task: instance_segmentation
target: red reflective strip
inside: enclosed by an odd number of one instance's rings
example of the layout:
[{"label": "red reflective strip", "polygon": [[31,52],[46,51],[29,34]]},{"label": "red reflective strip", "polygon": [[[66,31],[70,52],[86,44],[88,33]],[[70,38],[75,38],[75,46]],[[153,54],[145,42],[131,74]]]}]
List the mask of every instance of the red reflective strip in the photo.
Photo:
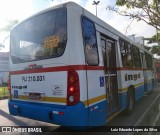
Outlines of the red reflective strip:
[{"label": "red reflective strip", "polygon": [[72,65],[70,66],[66,66],[52,67],[45,68],[35,69],[26,70],[12,71],[11,70],[10,75],[25,74],[36,73],[51,72],[63,71],[76,70],[104,70],[104,67],[102,66],[93,66],[79,65]]},{"label": "red reflective strip", "polygon": [[65,66],[63,67],[51,67],[47,68],[35,69],[26,70],[12,71],[9,73],[12,75],[20,74],[24,74],[37,73],[50,72],[63,71],[67,71],[68,69],[69,68]]},{"label": "red reflective strip", "polygon": [[64,115],[64,112],[59,112],[59,115]]},{"label": "red reflective strip", "polygon": [[102,66],[96,66],[80,65],[68,65],[70,66],[66,66],[50,67],[46,68],[34,69],[25,70],[13,71],[10,72],[10,75],[25,74],[36,73],[51,72],[65,71],[74,70],[152,70],[150,69],[134,68],[125,68],[121,67],[109,68]]}]

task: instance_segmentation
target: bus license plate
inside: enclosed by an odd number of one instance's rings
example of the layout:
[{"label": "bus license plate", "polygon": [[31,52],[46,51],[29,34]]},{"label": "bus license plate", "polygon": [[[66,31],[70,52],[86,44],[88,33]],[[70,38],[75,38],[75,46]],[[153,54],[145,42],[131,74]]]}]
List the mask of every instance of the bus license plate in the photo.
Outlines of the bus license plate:
[{"label": "bus license plate", "polygon": [[33,100],[41,100],[41,94],[39,93],[29,93],[28,99]]}]

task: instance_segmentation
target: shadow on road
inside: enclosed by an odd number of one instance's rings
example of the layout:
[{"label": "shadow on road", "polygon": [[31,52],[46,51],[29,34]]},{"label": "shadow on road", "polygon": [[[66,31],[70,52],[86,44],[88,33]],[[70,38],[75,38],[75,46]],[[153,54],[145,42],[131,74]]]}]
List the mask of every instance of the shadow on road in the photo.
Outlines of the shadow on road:
[{"label": "shadow on road", "polygon": [[[0,110],[0,116],[6,117],[7,119],[11,121],[17,125],[29,126],[29,125],[19,120],[5,112],[6,111]],[[9,126],[11,125],[6,125]]]}]

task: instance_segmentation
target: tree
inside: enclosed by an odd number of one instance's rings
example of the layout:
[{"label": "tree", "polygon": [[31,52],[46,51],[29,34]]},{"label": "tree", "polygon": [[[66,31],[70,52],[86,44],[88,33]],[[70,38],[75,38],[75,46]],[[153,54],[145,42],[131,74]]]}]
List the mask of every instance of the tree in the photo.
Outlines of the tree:
[{"label": "tree", "polygon": [[[117,0],[116,2],[116,6],[107,6],[107,9],[115,12],[119,14],[119,15],[131,17],[129,18],[133,19],[137,19],[137,21],[143,21],[150,25],[154,27],[158,30],[160,30],[160,0]],[[122,9],[118,8],[124,6],[126,6],[127,9],[125,10],[120,10]]]},{"label": "tree", "polygon": [[4,27],[0,29],[0,32],[6,31],[10,31],[10,30],[14,25],[18,23],[18,20],[16,19],[12,20],[9,20],[7,24],[6,23],[6,27],[5,25]]},{"label": "tree", "polygon": [[[150,25],[156,28],[157,32],[157,34],[154,35],[150,38],[145,38],[145,40],[148,40],[147,44],[153,43],[157,43],[160,44],[160,33],[158,33],[159,30],[160,32],[160,0],[116,0],[116,6],[107,6],[107,9],[115,12],[120,15],[125,16],[131,17],[129,18],[133,20],[132,21],[136,19],[138,21],[143,21],[149,25]],[[160,47],[159,45],[155,45],[151,47],[146,46],[144,47],[152,52],[152,53],[157,55],[160,56]],[[119,7],[126,7],[125,9]]]},{"label": "tree", "polygon": [[160,46],[158,45],[156,45],[151,47],[147,46],[143,46],[146,47],[144,48],[148,50],[153,54],[157,54],[155,55],[160,56]]},{"label": "tree", "polygon": [[148,41],[147,44],[156,43],[158,43],[160,46],[160,33],[158,33],[154,35],[150,38],[146,38],[144,39]]},{"label": "tree", "polygon": [[160,56],[160,33],[158,33],[156,34],[150,38],[146,38],[144,39],[148,41],[147,44],[156,43],[158,43],[158,45],[155,45],[151,47],[145,46],[146,49],[152,52],[152,53],[158,55],[156,56]]}]

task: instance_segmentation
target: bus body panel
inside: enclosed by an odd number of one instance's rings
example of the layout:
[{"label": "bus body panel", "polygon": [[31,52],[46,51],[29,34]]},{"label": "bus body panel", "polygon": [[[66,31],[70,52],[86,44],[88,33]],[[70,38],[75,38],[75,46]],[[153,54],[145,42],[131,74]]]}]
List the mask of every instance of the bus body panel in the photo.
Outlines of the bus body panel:
[{"label": "bus body panel", "polygon": [[[13,63],[10,55],[10,64],[11,70],[10,74],[11,86],[11,97],[8,103],[10,114],[30,118],[64,126],[97,126],[104,125],[108,121],[109,117],[116,112],[125,110],[127,106],[127,99],[128,89],[133,86],[134,90],[135,101],[140,99],[144,94],[152,89],[151,81],[153,78],[152,71],[142,69],[130,68],[124,68],[122,64],[121,54],[120,50],[119,39],[122,38],[144,51],[143,47],[139,47],[132,41],[131,41],[122,34],[107,24],[101,21],[81,7],[74,3],[71,2],[58,6],[58,8],[65,7],[67,8],[67,39],[64,53],[58,57],[21,63],[15,64]],[[98,55],[99,61],[98,65],[89,65],[86,60],[85,48],[83,39],[82,22],[83,16],[91,20],[94,25],[96,30],[96,34],[98,50]],[[106,42],[109,38],[115,44],[116,65],[112,70],[104,66],[103,56],[101,48],[101,38],[106,38]],[[78,75],[80,96],[78,103],[71,105],[67,104],[69,99],[68,95],[69,73],[71,70]],[[115,71],[116,76],[115,85],[117,85],[116,93],[116,106],[115,110],[110,111],[112,103],[112,94],[108,95],[106,71]],[[39,13],[39,15],[53,9],[49,9]],[[108,74],[108,76],[112,76],[112,74]],[[110,90],[114,92],[114,89]]]},{"label": "bus body panel", "polygon": [[[11,85],[11,97],[9,101],[9,108],[10,114],[25,117],[31,118],[52,123],[59,124],[65,126],[88,126],[88,111],[87,90],[86,71],[85,62],[85,58],[83,54],[83,41],[78,41],[79,37],[82,37],[81,28],[78,27],[81,25],[80,19],[82,10],[79,6],[75,7],[70,3],[67,7],[67,21],[74,17],[76,22],[74,26],[70,23],[67,23],[67,42],[65,50],[63,55],[59,57],[47,59],[36,61],[26,62],[28,63],[13,64],[10,60],[11,71],[10,75]],[[72,106],[66,106],[67,100],[68,75],[68,71],[76,71],[79,77],[80,93],[80,102]],[[38,100],[32,99],[28,100],[28,96],[32,97],[31,93],[40,93],[42,97],[42,100]],[[29,69],[30,64],[31,65],[42,66],[38,69]],[[64,115],[55,114],[59,112],[64,112]],[[49,120],[50,115],[53,115],[53,120]],[[75,32],[69,32],[74,29]],[[31,114],[35,111],[35,115]],[[44,117],[40,116],[44,113]],[[67,122],[69,118],[71,122]],[[80,11],[77,12],[78,7]],[[76,13],[72,11],[75,9]],[[69,51],[73,49],[75,51]],[[40,82],[38,80],[40,76]],[[11,55],[9,59],[11,60]],[[73,34],[76,32],[77,34]],[[79,15],[76,14],[79,13]]]},{"label": "bus body panel", "polygon": [[[102,81],[101,82],[101,78],[105,77],[104,76],[104,71],[98,70],[87,70],[87,74],[88,88],[88,102],[89,108],[88,106],[89,112],[89,125],[92,126],[96,126],[105,124],[106,120],[106,111],[107,113],[106,106],[107,106],[106,95],[104,84],[106,82]],[[94,75],[93,73],[94,71]]]},{"label": "bus body panel", "polygon": [[[66,100],[67,90],[66,92],[67,86],[67,73],[66,71],[56,72],[56,68],[42,68],[44,69],[39,69],[39,73],[34,73],[25,74],[25,71],[19,71],[19,74],[15,74],[14,76],[14,72],[11,72],[11,77],[10,77],[12,84],[11,97],[16,100],[27,100],[35,102],[41,102],[39,101],[46,102],[52,102],[56,104],[56,102],[64,105],[66,104]],[[46,71],[46,72],[44,71],[45,69]],[[36,93],[35,95],[33,94]]]},{"label": "bus body panel", "polygon": [[146,93],[152,90],[153,88],[154,83],[153,85],[154,79],[154,77],[153,70],[149,70],[151,69],[147,70],[144,71],[146,75],[145,80],[145,93]]},{"label": "bus body panel", "polygon": [[[9,108],[10,114],[18,116],[25,117],[29,118],[46,122],[60,125],[73,127],[80,126],[87,127],[88,125],[88,114],[88,109],[83,106],[85,105],[81,102],[73,106],[68,106],[64,108],[62,108],[58,106],[54,105],[52,108],[51,104],[40,103],[34,104],[36,103],[32,103],[21,101],[9,100],[8,105],[9,103]],[[69,123],[68,121],[69,119]],[[79,115],[80,114],[82,115]]]}]

